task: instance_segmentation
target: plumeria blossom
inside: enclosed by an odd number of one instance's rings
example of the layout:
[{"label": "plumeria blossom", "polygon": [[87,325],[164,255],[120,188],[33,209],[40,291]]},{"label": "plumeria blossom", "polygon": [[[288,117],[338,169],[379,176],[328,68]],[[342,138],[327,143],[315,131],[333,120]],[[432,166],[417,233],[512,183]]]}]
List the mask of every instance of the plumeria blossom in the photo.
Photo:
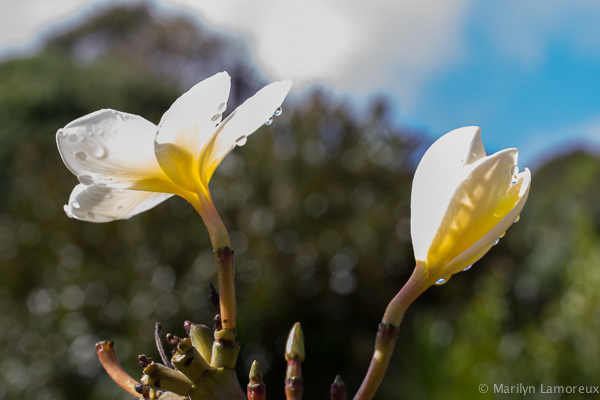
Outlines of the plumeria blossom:
[{"label": "plumeria blossom", "polygon": [[290,80],[273,83],[263,88],[224,119],[222,115],[226,108],[231,84],[229,74],[221,72],[197,84],[177,99],[163,116],[158,126],[137,115],[106,109],[89,114],[70,123],[57,132],[57,144],[64,163],[77,176],[80,183],[74,189],[65,210],[69,217],[92,222],[104,222],[129,218],[155,206],[173,195],[181,196],[193,205],[206,223],[215,249],[229,246],[229,239],[212,201],[208,186],[215,169],[235,146],[244,144],[248,136],[279,112],[279,108],[291,87]]},{"label": "plumeria blossom", "polygon": [[417,267],[425,269],[428,282],[441,284],[447,281],[452,274],[467,269],[484,255],[519,217],[529,194],[531,175],[527,168],[520,174],[517,166],[518,150],[513,148],[500,151],[487,157],[478,127],[465,127],[449,132],[434,143],[424,155],[415,173],[411,198],[411,232]]}]

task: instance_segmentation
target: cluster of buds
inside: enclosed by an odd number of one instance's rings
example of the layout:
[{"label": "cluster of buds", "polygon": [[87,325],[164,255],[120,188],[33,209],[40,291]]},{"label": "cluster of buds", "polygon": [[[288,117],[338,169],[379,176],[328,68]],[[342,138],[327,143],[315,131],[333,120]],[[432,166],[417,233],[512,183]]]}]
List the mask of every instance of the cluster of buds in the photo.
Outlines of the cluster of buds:
[{"label": "cluster of buds", "polygon": [[[113,342],[99,342],[96,347],[101,362],[111,377],[123,388],[138,398],[151,399],[196,399],[245,398],[236,379],[234,369],[240,346],[235,340],[235,330],[218,328],[213,331],[205,326],[187,321],[183,324],[189,337],[181,338],[167,333],[166,339],[173,349],[173,354],[170,359],[166,357],[162,344],[158,345],[163,363],[156,362],[151,358],[141,354],[138,358],[140,365],[143,369],[143,375],[139,382],[128,376],[119,364],[113,346]],[[156,335],[159,344],[160,324],[157,324]]]}]

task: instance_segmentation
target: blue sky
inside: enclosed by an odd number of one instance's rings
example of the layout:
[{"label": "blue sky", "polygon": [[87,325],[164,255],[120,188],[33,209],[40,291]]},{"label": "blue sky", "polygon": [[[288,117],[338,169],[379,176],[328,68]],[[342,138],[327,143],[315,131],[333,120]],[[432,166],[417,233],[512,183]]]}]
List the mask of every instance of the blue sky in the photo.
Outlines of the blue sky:
[{"label": "blue sky", "polygon": [[[472,0],[305,0],[301,2],[272,0],[201,2],[194,0],[154,0],[154,5],[164,12],[192,15],[219,30],[244,37],[252,48],[258,61],[270,79],[293,78],[296,92],[315,83],[329,88],[341,97],[347,97],[360,106],[377,93],[392,100],[398,121],[424,129],[431,141],[454,128],[469,125],[480,125],[488,153],[509,147],[520,148],[521,167],[532,165],[574,145],[600,148],[600,2],[593,0],[506,0],[498,3]],[[42,0],[0,0],[0,54],[29,47],[53,27],[70,24],[93,12],[95,7],[124,2],[124,0],[64,0],[57,2]]]}]

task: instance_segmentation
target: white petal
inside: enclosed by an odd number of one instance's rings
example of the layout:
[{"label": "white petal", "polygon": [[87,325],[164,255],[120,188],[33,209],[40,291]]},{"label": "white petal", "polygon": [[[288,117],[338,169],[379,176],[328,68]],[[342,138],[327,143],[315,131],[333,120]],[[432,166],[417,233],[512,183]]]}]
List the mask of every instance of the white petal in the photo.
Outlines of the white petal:
[{"label": "white petal", "polygon": [[100,184],[121,188],[135,188],[144,189],[144,182],[155,180],[168,180],[162,171],[154,155],[153,140],[157,130],[155,125],[141,117],[108,109],[104,109],[87,115],[72,122],[57,132],[57,144],[62,158],[67,167],[76,175],[83,185]]},{"label": "white petal", "polygon": [[[519,194],[520,200],[510,212],[490,231],[468,249],[449,262],[445,269],[443,275],[450,273],[456,273],[455,268],[459,266],[479,253],[479,259],[487,252],[480,252],[487,247],[489,249],[494,242],[511,226],[518,217],[522,211],[529,195],[531,180],[531,174],[528,168],[527,168],[517,176],[517,184],[521,184]],[[472,263],[478,260],[472,260]]]},{"label": "white petal", "polygon": [[427,252],[455,192],[464,177],[462,173],[465,166],[472,165],[485,156],[485,150],[481,140],[479,127],[464,127],[449,132],[436,141],[426,152],[419,164],[414,176],[411,197],[411,234],[416,258],[422,260]]},{"label": "white petal", "polygon": [[208,173],[209,180],[213,172],[223,159],[237,144],[242,145],[245,143],[247,137],[267,122],[282,103],[290,90],[292,82],[289,80],[273,83],[263,88],[237,108],[222,124],[219,131],[211,145],[210,152],[206,154],[203,162],[202,169]]},{"label": "white petal", "polygon": [[71,194],[68,204],[64,206],[65,212],[69,217],[92,222],[107,222],[122,219],[126,219],[152,208],[172,196],[172,194],[119,189],[115,189],[103,186],[78,184],[74,189]]},{"label": "white petal", "polygon": [[159,163],[167,175],[178,185],[188,190],[195,190],[196,183],[191,174],[197,172],[202,151],[214,135],[216,127],[221,121],[223,112],[226,107],[230,89],[230,76],[225,72],[221,72],[197,84],[177,99],[171,107],[164,115],[159,125],[159,129],[155,139],[154,149]]}]

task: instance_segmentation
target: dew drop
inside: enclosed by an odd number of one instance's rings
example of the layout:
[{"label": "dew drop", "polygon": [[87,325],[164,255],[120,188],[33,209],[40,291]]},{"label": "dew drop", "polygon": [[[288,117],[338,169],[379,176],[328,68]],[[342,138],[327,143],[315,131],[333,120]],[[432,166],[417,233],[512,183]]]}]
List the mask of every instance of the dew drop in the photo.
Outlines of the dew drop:
[{"label": "dew drop", "polygon": [[69,142],[74,143],[78,141],[79,140],[79,136],[77,134],[73,133],[71,134],[69,134],[68,137]]},{"label": "dew drop", "polygon": [[92,176],[88,175],[79,175],[78,178],[79,182],[83,184],[88,186],[94,183],[94,180]]},{"label": "dew drop", "polygon": [[520,221],[520,215],[518,215],[516,219],[515,218],[514,223],[516,223]]},{"label": "dew drop", "polygon": [[75,201],[71,203],[71,207],[76,208],[74,209],[79,209],[81,207],[79,203]]},{"label": "dew drop", "polygon": [[218,105],[217,110],[218,113],[222,113],[223,110],[225,110],[227,104],[224,102],[223,102]]},{"label": "dew drop", "polygon": [[97,146],[99,147],[95,147],[92,152],[92,156],[98,159],[104,158],[106,155],[107,154],[105,149],[101,146]]},{"label": "dew drop", "polygon": [[124,119],[126,120],[128,120],[132,117],[128,114],[124,114]]},{"label": "dew drop", "polygon": [[280,116],[282,113],[282,107],[278,107],[275,111],[273,115],[276,117]]},{"label": "dew drop", "polygon": [[511,167],[511,172],[510,170],[511,175],[517,175],[519,173],[519,169],[517,165],[515,165]]},{"label": "dew drop", "polygon": [[76,159],[83,162],[86,161],[88,157],[87,153],[83,152],[84,151],[80,151],[75,154]]},{"label": "dew drop", "polygon": [[112,111],[112,112],[114,116],[118,116],[119,114],[119,112],[115,110]]},{"label": "dew drop", "polygon": [[238,146],[242,146],[246,144],[247,140],[247,136],[244,135],[240,137],[234,143]]},{"label": "dew drop", "polygon": [[59,129],[56,133],[62,137],[66,137],[67,136],[67,132],[63,129]]},{"label": "dew drop", "polygon": [[445,283],[446,283],[447,280],[443,278],[441,278],[436,281],[435,282],[436,285],[441,285]]},{"label": "dew drop", "polygon": [[468,266],[461,271],[467,271],[472,268],[473,265],[470,265]]},{"label": "dew drop", "polygon": [[503,238],[505,236],[506,232],[506,231],[502,233],[499,237],[499,238]]},{"label": "dew drop", "polygon": [[117,205],[115,208],[115,210],[119,211],[123,210],[124,206],[122,205]]},{"label": "dew drop", "polygon": [[273,117],[271,117],[265,122],[265,126],[266,124],[267,126],[272,124],[273,122]]},{"label": "dew drop", "polygon": [[500,238],[496,239],[496,240],[493,245],[494,245],[494,246],[498,244],[500,240]]},{"label": "dew drop", "polygon": [[93,212],[89,211],[86,213],[86,217],[91,220],[95,219],[95,214]]},{"label": "dew drop", "polygon": [[94,128],[93,124],[90,123],[86,125],[85,128],[86,133],[91,134],[93,134],[94,130]]},{"label": "dew drop", "polygon": [[220,113],[218,114],[213,115],[213,117],[211,119],[212,122],[216,122],[217,121],[221,118],[221,114]]}]

